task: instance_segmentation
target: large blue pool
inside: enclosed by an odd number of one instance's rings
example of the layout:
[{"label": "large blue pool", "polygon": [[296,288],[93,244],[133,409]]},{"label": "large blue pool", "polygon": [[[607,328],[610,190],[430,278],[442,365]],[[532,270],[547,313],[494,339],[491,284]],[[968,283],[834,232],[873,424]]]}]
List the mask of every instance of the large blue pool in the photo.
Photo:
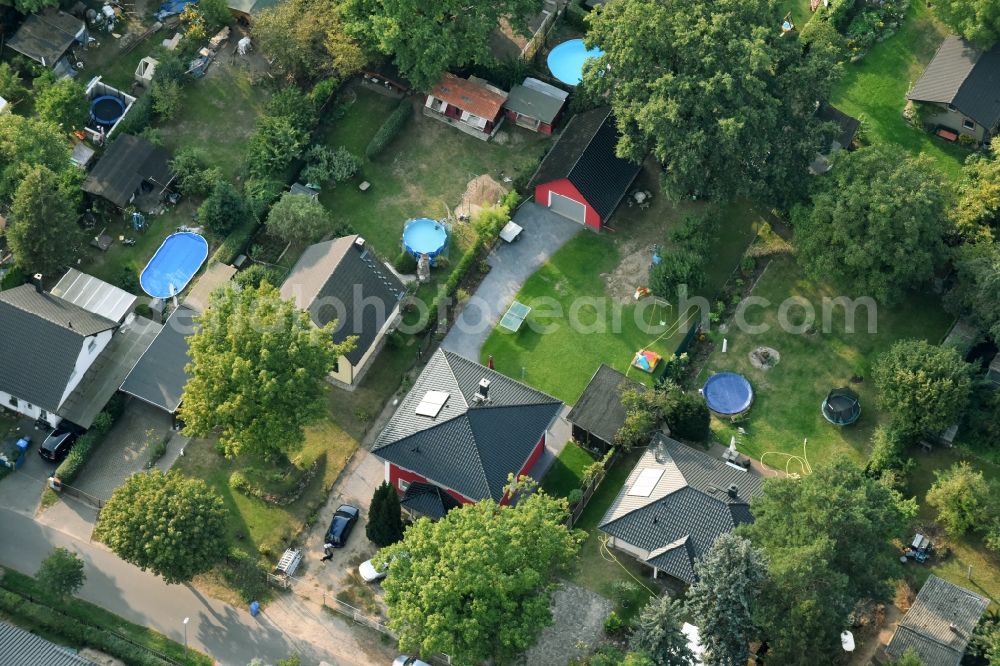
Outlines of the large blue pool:
[{"label": "large blue pool", "polygon": [[582,39],[574,39],[562,43],[551,50],[547,58],[548,67],[553,76],[560,81],[569,85],[578,85],[582,80],[584,63],[591,58],[598,58],[603,55],[603,51],[597,48],[587,49]]},{"label": "large blue pool", "polygon": [[405,225],[402,240],[407,251],[417,258],[425,253],[432,260],[444,250],[447,244],[448,234],[446,227],[440,222],[429,218],[419,218],[410,221]]},{"label": "large blue pool", "polygon": [[189,232],[171,234],[166,238],[140,274],[140,285],[147,294],[155,298],[168,298],[178,294],[184,289],[208,257],[208,244],[205,238],[198,234]]},{"label": "large blue pool", "polygon": [[703,395],[710,410],[722,415],[737,415],[749,409],[753,400],[753,390],[748,380],[740,374],[729,372],[719,372],[708,378],[702,389]]}]

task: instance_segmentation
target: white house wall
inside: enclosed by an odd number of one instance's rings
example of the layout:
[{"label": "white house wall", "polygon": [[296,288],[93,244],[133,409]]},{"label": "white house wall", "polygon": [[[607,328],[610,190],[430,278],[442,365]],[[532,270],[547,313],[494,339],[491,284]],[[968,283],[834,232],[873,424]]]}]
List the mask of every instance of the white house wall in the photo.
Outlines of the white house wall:
[{"label": "white house wall", "polygon": [[[0,403],[3,407],[29,417],[36,420],[40,419],[42,409],[23,400],[17,398],[6,392],[0,391]],[[60,424],[61,418],[50,412],[46,412],[46,420],[53,429]]]},{"label": "white house wall", "polygon": [[[60,406],[74,390],[94,361],[107,346],[113,335],[113,329],[109,329],[96,335],[85,338],[76,362],[74,370],[60,400]],[[91,342],[95,343],[91,350]]]}]

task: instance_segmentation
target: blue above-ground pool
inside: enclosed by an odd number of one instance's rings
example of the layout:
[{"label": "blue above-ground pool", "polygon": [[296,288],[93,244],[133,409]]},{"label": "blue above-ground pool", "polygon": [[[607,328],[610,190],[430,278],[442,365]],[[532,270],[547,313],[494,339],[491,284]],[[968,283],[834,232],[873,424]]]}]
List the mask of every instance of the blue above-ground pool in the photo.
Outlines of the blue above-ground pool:
[{"label": "blue above-ground pool", "polygon": [[582,39],[573,39],[560,44],[551,50],[547,58],[547,65],[552,75],[561,82],[569,85],[576,86],[582,81],[584,63],[591,58],[598,58],[603,55],[603,51],[597,48],[587,49]]},{"label": "blue above-ground pool", "polygon": [[173,233],[166,238],[140,274],[140,286],[151,297],[164,299],[179,294],[188,284],[208,257],[208,244],[205,238],[198,234],[189,232]]},{"label": "blue above-ground pool", "polygon": [[415,258],[419,259],[421,255],[427,254],[432,261],[446,248],[448,237],[448,232],[446,228],[441,222],[427,218],[419,218],[407,222],[404,228],[402,239],[406,251],[412,254]]},{"label": "blue above-ground pool", "polygon": [[702,390],[703,395],[710,410],[721,415],[736,415],[747,411],[753,402],[753,390],[748,380],[740,374],[729,372],[718,372],[707,379]]}]

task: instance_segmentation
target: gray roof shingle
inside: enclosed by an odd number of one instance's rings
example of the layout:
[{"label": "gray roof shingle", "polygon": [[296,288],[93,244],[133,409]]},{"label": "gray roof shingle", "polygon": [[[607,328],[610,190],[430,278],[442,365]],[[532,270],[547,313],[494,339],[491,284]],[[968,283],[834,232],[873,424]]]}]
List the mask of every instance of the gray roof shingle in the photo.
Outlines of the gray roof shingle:
[{"label": "gray roof shingle", "polygon": [[[411,389],[376,440],[372,450],[374,454],[474,500],[490,498],[501,501],[508,474],[518,472],[561,409],[561,402],[486,367],[440,348],[431,358]],[[415,410],[429,390],[449,393],[449,398],[436,417],[418,415]],[[480,404],[473,399],[483,378],[490,380],[489,402]]]},{"label": "gray roof shingle", "polygon": [[169,152],[140,137],[124,134],[119,136],[112,142],[82,185],[83,190],[93,195],[102,197],[122,208],[126,207],[140,186],[145,181],[153,182],[165,189],[172,180]]},{"label": "gray roof shingle", "polygon": [[72,653],[67,649],[11,624],[0,620],[0,664],[12,666],[97,666],[94,662]]},{"label": "gray roof shingle", "polygon": [[435,520],[444,517],[449,510],[460,506],[460,502],[438,486],[420,482],[411,482],[399,503],[404,507]]},{"label": "gray roof shingle", "polygon": [[189,378],[186,366],[191,362],[187,338],[196,331],[195,318],[199,315],[198,311],[186,304],[181,304],[171,315],[161,330],[126,377],[121,386],[122,391],[171,413],[176,412],[183,398],[183,392]]},{"label": "gray roof shingle", "polygon": [[85,29],[84,21],[51,6],[39,13],[28,16],[18,30],[7,42],[8,47],[50,68],[54,66],[76,39],[76,35]]},{"label": "gray roof shingle", "polygon": [[[537,80],[529,79],[523,84],[515,85],[510,92],[505,103],[504,108],[525,116],[539,120],[544,123],[551,125],[564,106],[567,95],[564,91]],[[536,81],[529,86],[528,81]]]},{"label": "gray roof shingle", "polygon": [[362,247],[355,246],[356,234],[309,246],[297,262],[281,287],[281,298],[294,300],[299,308],[308,310],[314,323],[321,327],[333,320],[337,320],[337,329],[333,335],[334,342],[340,343],[350,336],[358,336],[356,347],[345,356],[355,366],[376,342],[377,335],[394,313],[404,293],[404,286],[393,273],[383,266],[366,244]]},{"label": "gray roof shingle", "polygon": [[[762,492],[762,480],[753,473],[736,468],[658,433],[629,476],[619,494],[601,521],[600,529],[610,535],[647,552],[647,562],[686,582],[694,583],[694,562],[705,554],[719,536],[752,519],[749,509],[749,500]],[[660,470],[662,474],[648,496],[628,495],[642,472],[650,469]],[[736,497],[731,497],[727,491],[732,484],[737,487]]]},{"label": "gray roof shingle", "polygon": [[116,327],[116,323],[53,295],[40,292],[31,283],[0,292],[0,389],[52,413],[58,410],[65,390],[73,373],[86,338]]},{"label": "gray roof shingle", "polygon": [[645,385],[630,379],[620,372],[603,363],[595,373],[584,391],[566,417],[568,421],[609,443],[614,443],[616,434],[624,422],[626,413],[620,399],[620,392],[622,385],[642,391],[646,390]]},{"label": "gray roof shingle", "polygon": [[900,623],[885,651],[892,657],[898,659],[908,648],[913,648],[924,663],[936,666],[958,666],[968,645],[972,633],[989,603],[986,599],[970,591],[931,575],[917,595],[913,604]]},{"label": "gray roof shingle", "polygon": [[988,129],[993,128],[1000,120],[1000,44],[995,45],[988,51],[982,51],[960,37],[952,35],[946,38],[921,76],[906,97],[915,101],[950,104]]}]

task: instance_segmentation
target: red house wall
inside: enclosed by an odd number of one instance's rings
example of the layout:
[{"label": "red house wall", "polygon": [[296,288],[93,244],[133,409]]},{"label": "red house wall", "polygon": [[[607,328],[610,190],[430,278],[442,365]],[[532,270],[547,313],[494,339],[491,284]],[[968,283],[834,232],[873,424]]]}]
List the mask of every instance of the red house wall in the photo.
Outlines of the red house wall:
[{"label": "red house wall", "polygon": [[[525,463],[515,476],[515,479],[528,474],[529,471],[542,455],[545,447],[545,435],[543,434],[537,445],[529,456]],[[500,502],[501,505],[505,505],[509,503],[509,498],[506,494]]]},{"label": "red house wall", "polygon": [[[535,131],[545,135],[551,135],[553,129],[552,124],[540,123]],[[519,114],[513,110],[507,109],[505,112],[506,117],[511,123],[516,123]],[[558,116],[553,121],[554,124],[557,120]]]},{"label": "red house wall", "polygon": [[548,206],[549,198],[549,192],[554,192],[586,205],[585,224],[595,230],[600,230],[602,223],[601,218],[597,212],[568,179],[561,179],[537,185],[535,191],[535,202],[543,206]]}]

